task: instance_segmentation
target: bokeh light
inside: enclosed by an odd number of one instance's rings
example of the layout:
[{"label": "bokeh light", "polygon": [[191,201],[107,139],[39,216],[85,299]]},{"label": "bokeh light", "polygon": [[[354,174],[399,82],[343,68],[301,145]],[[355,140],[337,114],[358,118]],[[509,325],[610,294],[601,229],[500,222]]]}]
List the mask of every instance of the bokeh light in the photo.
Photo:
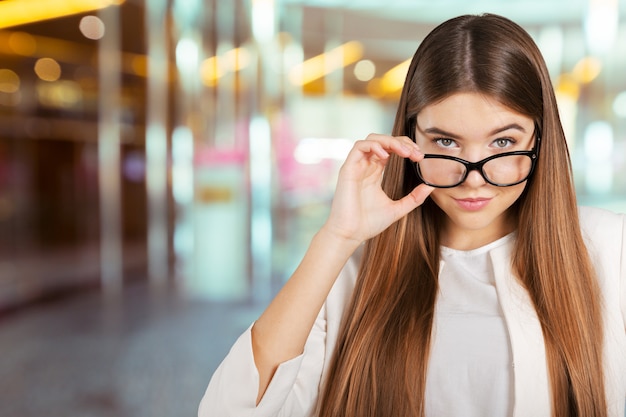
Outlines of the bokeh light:
[{"label": "bokeh light", "polygon": [[9,35],[8,45],[12,51],[19,55],[26,56],[31,56],[35,54],[37,49],[37,44],[35,38],[31,35],[27,33],[23,32],[14,32]]},{"label": "bokeh light", "polygon": [[590,83],[598,77],[602,70],[602,65],[601,61],[597,58],[593,57],[585,57],[579,61],[576,65],[573,70],[573,75],[578,82],[585,84]]},{"label": "bokeh light", "polygon": [[89,15],[82,18],[79,24],[79,28],[81,32],[86,38],[94,40],[99,40],[104,36],[105,32],[105,26],[102,20],[96,16]]},{"label": "bokeh light", "polygon": [[376,67],[374,63],[370,60],[365,59],[360,61],[355,65],[354,72],[355,77],[360,81],[364,81],[365,82],[369,81],[374,78],[376,71]]},{"label": "bokeh light", "polygon": [[626,91],[623,91],[617,95],[613,103],[613,109],[617,116],[621,117],[622,118],[626,118]]},{"label": "bokeh light", "polygon": [[11,94],[17,92],[20,86],[20,79],[18,75],[14,71],[7,69],[0,69],[0,92],[5,93]]},{"label": "bokeh light", "polygon": [[83,99],[83,91],[78,82],[66,80],[52,83],[40,83],[37,87],[37,92],[39,101],[43,106],[55,108],[70,109],[79,107]]},{"label": "bokeh light", "polygon": [[51,58],[40,58],[36,63],[34,68],[35,72],[40,79],[46,81],[57,81],[61,76],[61,68],[59,63],[55,60]]}]

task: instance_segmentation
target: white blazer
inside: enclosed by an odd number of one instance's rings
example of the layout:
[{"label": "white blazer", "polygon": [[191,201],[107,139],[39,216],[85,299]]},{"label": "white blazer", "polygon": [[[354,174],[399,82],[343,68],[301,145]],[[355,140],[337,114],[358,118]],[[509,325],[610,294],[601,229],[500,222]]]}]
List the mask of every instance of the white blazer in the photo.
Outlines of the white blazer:
[{"label": "white blazer", "polygon": [[[354,287],[358,267],[356,259],[351,259],[335,283],[316,321],[307,341],[303,354],[284,363],[279,366],[260,404],[255,406],[258,389],[258,376],[252,352],[250,328],[241,335],[214,374],[199,407],[198,417],[313,417],[321,384],[325,379],[345,307],[348,303]],[[604,345],[606,392],[610,417],[624,417],[626,400],[626,216],[592,208],[580,208],[581,230],[598,275],[601,290],[603,295],[605,335]],[[540,324],[527,292],[512,275],[510,268],[512,244],[493,249],[490,253],[494,269],[497,293],[503,310],[511,343],[514,367],[514,417],[549,417],[551,413],[551,400],[543,336]]]}]

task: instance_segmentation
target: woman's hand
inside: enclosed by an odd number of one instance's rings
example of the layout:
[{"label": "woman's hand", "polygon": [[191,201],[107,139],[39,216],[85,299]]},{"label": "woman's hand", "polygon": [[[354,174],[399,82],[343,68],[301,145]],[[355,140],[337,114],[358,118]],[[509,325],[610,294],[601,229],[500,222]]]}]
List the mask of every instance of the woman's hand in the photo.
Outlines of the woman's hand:
[{"label": "woman's hand", "polygon": [[361,242],[380,233],[390,225],[421,204],[433,189],[423,184],[418,186],[408,195],[396,201],[390,200],[381,187],[382,173],[391,153],[418,162],[423,156],[417,147],[408,137],[395,137],[380,135],[371,135],[366,139],[355,144],[340,171],[337,188],[328,220],[322,228],[314,237],[299,266],[252,328],[251,335],[255,364],[259,374],[258,404],[261,400],[276,370],[280,364],[301,354],[318,315],[330,291],[346,262]]},{"label": "woman's hand", "polygon": [[341,238],[362,242],[380,233],[392,224],[423,203],[433,188],[424,184],[419,185],[408,195],[396,201],[390,199],[381,187],[383,171],[391,152],[416,162],[424,158],[417,145],[407,137],[395,137],[384,135],[370,134],[366,139],[356,142],[341,168],[329,218],[324,226],[325,230]]}]

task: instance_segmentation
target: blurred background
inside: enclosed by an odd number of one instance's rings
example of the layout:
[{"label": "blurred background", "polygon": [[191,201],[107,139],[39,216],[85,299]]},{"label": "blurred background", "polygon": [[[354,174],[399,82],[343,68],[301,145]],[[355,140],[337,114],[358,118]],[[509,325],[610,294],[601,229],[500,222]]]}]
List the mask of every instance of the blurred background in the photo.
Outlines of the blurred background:
[{"label": "blurred background", "polygon": [[328,213],[338,169],[353,142],[372,132],[389,133],[409,60],[425,35],[440,22],[460,14],[490,12],[507,16],[527,28],[544,53],[558,97],[562,120],[568,137],[580,203],[626,212],[626,2],[622,0],[442,0],[438,2],[415,0],[0,0],[0,352],[0,415],[6,416],[193,416],[211,374],[238,334],[246,328],[293,271],[313,235]]}]

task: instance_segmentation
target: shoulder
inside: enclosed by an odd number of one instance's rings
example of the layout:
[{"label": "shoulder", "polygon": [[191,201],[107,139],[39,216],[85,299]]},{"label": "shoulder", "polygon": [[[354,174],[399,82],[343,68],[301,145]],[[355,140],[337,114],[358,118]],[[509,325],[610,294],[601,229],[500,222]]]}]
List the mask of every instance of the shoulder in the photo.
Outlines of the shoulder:
[{"label": "shoulder", "polygon": [[620,257],[623,255],[626,230],[626,216],[604,209],[592,207],[579,207],[579,218],[582,235],[592,255],[600,256],[600,254]]},{"label": "shoulder", "polygon": [[588,241],[593,241],[599,244],[603,241],[608,244],[609,242],[622,241],[625,230],[625,215],[604,209],[592,207],[579,207],[579,217],[581,229],[584,238]]},{"label": "shoulder", "polygon": [[582,235],[602,286],[605,287],[605,291],[614,292],[617,288],[621,287],[626,280],[626,236],[626,215],[598,208],[582,207],[578,209]]}]

